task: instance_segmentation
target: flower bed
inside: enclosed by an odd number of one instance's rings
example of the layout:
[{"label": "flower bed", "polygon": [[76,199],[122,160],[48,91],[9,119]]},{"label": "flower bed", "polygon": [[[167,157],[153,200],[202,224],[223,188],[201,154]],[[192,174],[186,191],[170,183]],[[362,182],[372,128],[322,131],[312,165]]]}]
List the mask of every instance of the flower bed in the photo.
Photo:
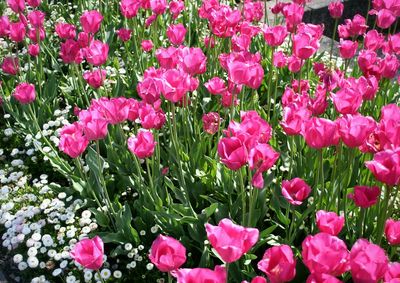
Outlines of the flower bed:
[{"label": "flower bed", "polygon": [[[398,1],[372,1],[370,15],[356,15],[339,25],[344,7],[338,0],[330,3],[329,12],[335,23],[333,38],[339,40],[338,52],[319,52],[324,26],[302,23],[305,1],[278,2],[269,10],[266,3],[248,0],[238,4],[214,0],[191,1],[173,0],[70,1],[8,0],[0,5],[0,49],[1,65],[0,96],[4,119],[0,121],[3,137],[0,143],[0,230],[4,261],[3,267],[9,280],[19,282],[310,282],[397,282],[400,278],[400,267],[397,246],[400,242],[400,223],[397,211],[400,179],[399,34],[395,33],[400,10]],[[367,26],[368,18],[374,20],[373,26]]]}]

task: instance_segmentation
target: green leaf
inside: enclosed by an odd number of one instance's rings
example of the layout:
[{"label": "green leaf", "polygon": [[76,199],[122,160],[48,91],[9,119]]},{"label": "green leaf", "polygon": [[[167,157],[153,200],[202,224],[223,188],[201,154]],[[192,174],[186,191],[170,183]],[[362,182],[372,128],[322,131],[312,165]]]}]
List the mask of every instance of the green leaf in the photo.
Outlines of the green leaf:
[{"label": "green leaf", "polygon": [[109,219],[105,213],[98,210],[94,208],[89,208],[89,209],[95,216],[97,222],[100,226],[104,227],[108,227],[109,225]]}]

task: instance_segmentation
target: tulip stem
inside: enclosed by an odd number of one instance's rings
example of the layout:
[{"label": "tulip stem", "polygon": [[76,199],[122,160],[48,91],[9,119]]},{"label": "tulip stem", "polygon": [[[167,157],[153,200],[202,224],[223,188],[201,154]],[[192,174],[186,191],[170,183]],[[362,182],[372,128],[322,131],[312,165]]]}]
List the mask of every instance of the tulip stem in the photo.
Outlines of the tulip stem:
[{"label": "tulip stem", "polygon": [[168,282],[171,283],[173,282],[173,279],[171,273],[168,273]]},{"label": "tulip stem", "polygon": [[242,168],[240,168],[239,171],[239,181],[241,189],[241,193],[242,197],[241,196],[242,202],[242,225],[245,225],[245,221],[246,205],[246,190],[244,185],[243,178]]},{"label": "tulip stem", "polygon": [[229,263],[225,263],[226,275],[226,282],[229,282]]},{"label": "tulip stem", "polygon": [[380,245],[382,239],[384,226],[387,217],[388,209],[388,205],[389,203],[391,190],[392,188],[388,186],[386,186],[385,191],[383,202],[381,207],[380,208],[380,215],[378,218],[377,228],[376,233],[376,244]]},{"label": "tulip stem", "polygon": [[338,18],[336,19],[335,20],[333,34],[331,42],[330,57],[329,61],[331,61],[333,56],[333,48],[336,35],[338,24],[338,20],[339,20]]}]

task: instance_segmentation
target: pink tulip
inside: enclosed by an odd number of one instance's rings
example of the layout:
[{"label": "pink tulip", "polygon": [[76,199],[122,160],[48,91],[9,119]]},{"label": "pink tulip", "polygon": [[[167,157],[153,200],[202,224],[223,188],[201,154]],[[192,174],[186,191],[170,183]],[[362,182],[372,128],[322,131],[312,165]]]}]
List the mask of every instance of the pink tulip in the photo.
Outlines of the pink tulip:
[{"label": "pink tulip", "polygon": [[367,32],[364,38],[364,45],[366,49],[370,50],[375,51],[382,47],[383,43],[384,43],[385,39],[384,35],[378,32],[378,31],[374,29]]},{"label": "pink tulip", "polygon": [[169,3],[169,10],[171,14],[173,19],[176,19],[179,15],[184,9],[185,8],[185,4],[184,1],[178,0],[174,0]]},{"label": "pink tulip", "polygon": [[106,77],[106,72],[105,70],[97,69],[96,70],[90,71],[86,71],[83,75],[84,80],[92,87],[96,89],[97,89],[101,86],[102,86]]},{"label": "pink tulip", "polygon": [[255,22],[261,21],[262,18],[264,14],[264,7],[261,1],[246,1],[245,3],[244,1],[243,14],[244,18],[248,21],[250,22],[257,21]]},{"label": "pink tulip", "polygon": [[102,42],[98,40],[93,40],[90,44],[88,48],[86,48],[85,57],[88,63],[93,65],[95,66],[99,66],[105,64],[107,60],[108,56],[109,48],[108,44]]},{"label": "pink tulip", "polygon": [[25,7],[25,1],[23,0],[7,0],[7,4],[14,12],[18,14],[24,11]]},{"label": "pink tulip", "polygon": [[372,100],[374,99],[376,94],[378,91],[379,85],[378,81],[375,76],[370,76],[367,78],[366,78],[363,76],[358,79],[359,88],[360,86],[362,89],[363,95],[363,99],[366,100]]},{"label": "pink tulip", "polygon": [[170,25],[167,29],[166,33],[168,38],[171,43],[175,45],[179,45],[183,43],[185,38],[186,33],[186,29],[183,25],[183,24],[180,23],[175,25]]},{"label": "pink tulip", "polygon": [[180,61],[181,61],[179,65],[182,66],[183,70],[187,73],[192,76],[200,74],[203,74],[206,70],[206,68],[207,58],[203,52],[200,48],[183,48],[182,50],[181,48]]},{"label": "pink tulip", "polygon": [[359,239],[353,246],[350,253],[350,260],[351,272],[352,278],[355,283],[374,282],[379,282],[383,277],[388,268],[388,263],[389,261],[385,252],[382,248],[377,245],[371,243],[365,239]]},{"label": "pink tulip", "polygon": [[207,82],[204,85],[209,92],[214,95],[220,95],[225,92],[227,88],[225,82],[221,78],[217,77],[214,77]]},{"label": "pink tulip", "polygon": [[100,113],[94,110],[83,110],[79,112],[79,124],[82,128],[85,136],[89,141],[104,139],[107,135],[108,131],[107,126],[108,128],[108,123]]},{"label": "pink tulip", "polygon": [[299,178],[295,178],[291,180],[283,180],[282,183],[282,194],[284,197],[290,204],[295,205],[301,205],[303,201],[307,198],[311,192],[311,187],[303,180]]},{"label": "pink tulip", "polygon": [[238,170],[247,163],[248,152],[246,147],[240,139],[235,137],[224,137],[219,141],[218,146],[218,153],[221,159],[221,162],[226,165],[229,169],[234,170]]},{"label": "pink tulip", "polygon": [[379,196],[380,195],[380,191],[379,187],[375,186],[371,187],[365,186],[355,186],[354,189],[354,193],[349,196],[354,202],[356,206],[364,208],[367,208],[372,206],[376,204]]},{"label": "pink tulip", "polygon": [[320,149],[326,147],[337,145],[339,141],[338,127],[336,123],[330,120],[321,118],[314,117],[307,121],[303,125],[302,134],[308,146],[316,149]]},{"label": "pink tulip", "polygon": [[316,89],[314,97],[311,97],[308,103],[308,109],[311,110],[313,115],[315,116],[322,115],[326,110],[328,106],[328,102],[326,96],[326,90],[322,85],[318,85]]},{"label": "pink tulip", "polygon": [[90,45],[94,38],[93,35],[84,32],[80,32],[78,35],[78,37],[77,42],[78,42],[80,47],[83,48],[88,47]]},{"label": "pink tulip", "polygon": [[80,22],[83,29],[85,33],[89,33],[94,34],[100,29],[101,22],[102,24],[103,17],[100,12],[99,12],[95,10],[90,10],[92,11],[85,11],[80,18]]},{"label": "pink tulip", "polygon": [[10,22],[8,17],[6,16],[0,16],[0,37],[7,37],[9,35],[10,31]]},{"label": "pink tulip", "polygon": [[319,41],[314,37],[313,37],[308,33],[298,33],[293,36],[293,54],[297,56],[299,58],[303,60],[305,60],[311,57],[311,56],[315,54],[319,47]]},{"label": "pink tulip", "polygon": [[103,116],[109,123],[114,125],[126,121],[128,117],[130,109],[130,101],[124,97],[120,97],[108,99],[104,97],[92,101],[91,109],[94,109],[100,112]]},{"label": "pink tulip", "polygon": [[45,13],[41,11],[37,10],[33,11],[28,14],[28,19],[30,24],[36,29],[43,27],[44,22],[45,18]]},{"label": "pink tulip", "polygon": [[28,104],[34,101],[36,97],[35,87],[33,84],[25,83],[20,83],[15,89],[13,93],[13,97],[19,102],[22,104]]},{"label": "pink tulip", "polygon": [[89,140],[85,137],[81,128],[77,122],[69,125],[65,125],[61,130],[60,135],[60,139],[58,147],[63,152],[72,158],[76,158],[82,154],[86,150]]},{"label": "pink tulip", "polygon": [[344,114],[356,114],[362,103],[363,102],[362,97],[362,93],[360,93],[357,89],[353,88],[348,85],[344,85],[340,90],[335,93],[331,93],[331,97],[334,104],[335,108],[339,113]]},{"label": "pink tulip", "polygon": [[218,113],[216,112],[210,112],[208,113],[203,115],[202,117],[203,125],[203,131],[211,135],[217,133],[219,128],[221,119]]},{"label": "pink tulip", "polygon": [[227,279],[227,273],[224,267],[220,266],[215,266],[214,270],[212,270],[205,268],[183,269],[179,269],[170,273],[177,279],[177,283],[225,283]]},{"label": "pink tulip", "polygon": [[78,263],[82,266],[87,269],[95,270],[99,270],[103,264],[104,250],[104,245],[102,239],[98,236],[93,237],[95,238],[89,239],[83,239],[78,242],[75,246],[70,253],[70,255],[74,261]]},{"label": "pink tulip", "polygon": [[40,46],[37,44],[30,44],[28,47],[28,54],[33,57],[37,57],[39,55],[40,51]]},{"label": "pink tulip", "polygon": [[308,276],[306,283],[344,283],[335,277],[328,274],[320,273],[315,273]]},{"label": "pink tulip", "polygon": [[390,245],[400,245],[400,221],[396,221],[392,219],[387,219],[385,223],[385,234],[386,238]]},{"label": "pink tulip", "polygon": [[18,22],[14,23],[10,23],[9,32],[9,39],[15,42],[21,42],[24,40],[26,33],[26,29],[25,25],[21,22]]},{"label": "pink tulip", "polygon": [[143,40],[141,43],[141,45],[142,49],[146,52],[150,52],[153,48],[154,46],[152,41],[150,40]]},{"label": "pink tulip", "polygon": [[337,19],[341,18],[342,14],[343,14],[344,6],[341,0],[336,0],[338,1],[333,1],[329,3],[328,8],[330,15],[332,18]]},{"label": "pink tulip", "polygon": [[267,249],[264,254],[262,259],[258,263],[258,268],[265,273],[268,277],[271,283],[279,283],[288,282],[294,279],[296,272],[296,260],[294,256],[291,248],[287,245],[280,245]]},{"label": "pink tulip", "polygon": [[139,111],[139,114],[140,122],[143,128],[148,129],[159,129],[164,125],[166,121],[166,117],[164,112],[160,109],[154,109],[154,107],[148,104],[141,104]]},{"label": "pink tulip", "polygon": [[265,27],[263,31],[264,37],[268,45],[273,47],[280,46],[284,41],[288,33],[286,28],[287,27],[278,25],[278,26],[269,27]]},{"label": "pink tulip", "polygon": [[[390,50],[398,55],[400,54],[400,33],[396,33],[398,34],[391,35],[389,36],[388,41],[390,49]],[[1,26],[1,19],[0,21],[0,28]],[[0,29],[1,31],[1,27]]]},{"label": "pink tulip", "polygon": [[377,134],[379,139],[379,146],[384,149],[389,149],[396,148],[400,147],[400,128],[398,122],[400,118],[400,107],[394,104],[389,104],[382,107],[381,112],[381,117],[380,122],[378,126],[378,130]]},{"label": "pink tulip", "polygon": [[214,226],[208,223],[205,224],[208,239],[213,247],[225,263],[230,263],[234,262],[238,260],[254,246],[258,240],[259,236],[259,231],[255,228],[249,228],[240,226],[235,224],[229,219],[225,218],[219,222],[218,226]]},{"label": "pink tulip", "polygon": [[388,264],[388,268],[384,276],[384,282],[387,283],[399,283],[400,281],[400,263],[398,262],[393,262]]},{"label": "pink tulip", "polygon": [[396,21],[396,17],[392,11],[387,9],[382,9],[376,13],[377,18],[376,23],[377,26],[383,29],[387,29]]},{"label": "pink tulip", "polygon": [[155,143],[153,135],[150,131],[142,129],[140,129],[136,136],[133,136],[128,139],[128,146],[129,150],[139,158],[142,159],[149,157],[153,155],[156,143]]},{"label": "pink tulip", "polygon": [[303,6],[296,3],[290,3],[292,4],[285,5],[283,6],[282,11],[283,14],[286,20],[287,29],[291,32],[295,31],[296,26],[301,23],[304,13],[304,8]]},{"label": "pink tulip", "polygon": [[178,49],[175,47],[171,46],[167,48],[166,49],[162,48],[157,49],[155,54],[158,62],[159,62],[160,66],[161,67],[167,69],[171,69],[176,67],[178,63],[178,57],[177,52],[178,54]]},{"label": "pink tulip", "polygon": [[80,47],[79,43],[74,40],[70,39],[69,39],[62,43],[61,42],[60,52],[59,54],[64,63],[68,64],[73,63],[78,64],[82,62],[83,60],[83,54]]},{"label": "pink tulip", "polygon": [[360,115],[345,115],[337,120],[339,127],[339,133],[341,138],[346,146],[351,147],[358,147],[362,145],[366,140],[370,134],[374,131],[376,127],[376,123],[372,117],[367,117]]},{"label": "pink tulip", "polygon": [[5,57],[1,66],[2,71],[7,74],[11,75],[15,75],[18,73],[19,69],[19,62],[18,58],[10,57]]},{"label": "pink tulip", "polygon": [[312,274],[326,274],[334,276],[339,276],[349,270],[349,265],[350,255],[345,243],[340,239],[327,233],[319,233],[314,236],[310,235],[306,237],[302,244],[302,255],[303,261]]},{"label": "pink tulip", "polygon": [[122,28],[120,29],[116,31],[118,32],[116,32],[119,39],[124,42],[129,41],[131,37],[132,31],[133,30]]},{"label": "pink tulip", "polygon": [[38,7],[39,5],[40,7],[41,1],[42,0],[27,0],[25,1],[29,4],[28,5],[34,8]]},{"label": "pink tulip", "polygon": [[262,176],[262,173],[270,169],[275,163],[279,157],[279,153],[275,152],[272,147],[264,143],[260,143],[255,146],[250,150],[248,158],[248,162],[250,170],[257,170],[253,176],[252,181],[252,185],[257,188],[262,189],[264,186],[264,180]]},{"label": "pink tulip", "polygon": [[376,153],[372,161],[368,161],[365,163],[367,168],[371,171],[377,180],[388,185],[393,186],[400,184],[400,148],[393,150],[386,150]]},{"label": "pink tulip", "polygon": [[380,72],[382,73],[382,77],[389,79],[394,79],[397,74],[397,72],[400,66],[400,62],[397,58],[397,56],[388,54],[384,57],[384,59],[380,61]]},{"label": "pink tulip", "polygon": [[126,18],[130,19],[137,16],[137,14],[141,4],[141,1],[125,0],[121,0],[120,3],[120,10],[122,15]]},{"label": "pink tulip", "polygon": [[163,70],[159,69],[157,70],[153,68],[150,68],[145,71],[143,80],[142,81],[138,83],[137,88],[138,95],[142,98],[143,101],[149,104],[153,104],[160,99],[160,95],[163,87],[162,82]]},{"label": "pink tulip", "polygon": [[281,123],[280,124],[282,127],[284,132],[288,135],[296,135],[300,134],[302,127],[303,123],[310,118],[312,113],[306,108],[297,106],[296,104],[291,104],[283,108],[283,118]]},{"label": "pink tulip", "polygon": [[282,68],[286,66],[288,63],[288,59],[286,55],[281,51],[278,51],[274,53],[273,58],[273,65],[278,68]]},{"label": "pink tulip", "polygon": [[228,76],[234,83],[239,84],[243,84],[253,89],[258,89],[261,84],[264,77],[264,70],[260,64],[251,60],[247,60],[243,61],[241,59],[230,61],[227,65]]},{"label": "pink tulip", "polygon": [[287,57],[288,64],[288,68],[290,72],[297,73],[299,72],[303,65],[303,60],[294,55]]},{"label": "pink tulip", "polygon": [[44,40],[46,36],[45,30],[44,27],[39,27],[41,28],[33,29],[29,29],[27,35],[30,40],[35,43],[38,43]]},{"label": "pink tulip", "polygon": [[345,221],[344,216],[339,216],[334,212],[328,212],[323,210],[319,210],[316,214],[316,218],[317,226],[320,232],[323,232],[336,236],[339,234],[343,227]]},{"label": "pink tulip", "polygon": [[190,78],[187,73],[181,70],[175,69],[170,69],[165,72],[162,77],[162,85],[161,90],[164,97],[168,100],[174,103],[181,101],[189,90]]},{"label": "pink tulip", "polygon": [[184,246],[177,240],[171,237],[160,235],[153,241],[151,248],[149,258],[154,265],[162,272],[170,272],[176,270],[183,265],[186,261],[186,250]]},{"label": "pink tulip", "polygon": [[340,39],[339,49],[340,55],[342,58],[346,59],[350,59],[354,57],[358,48],[358,42],[354,42],[350,40],[346,40]]},{"label": "pink tulip", "polygon": [[166,10],[168,4],[166,0],[150,0],[150,7],[153,13],[157,15],[163,14]]}]

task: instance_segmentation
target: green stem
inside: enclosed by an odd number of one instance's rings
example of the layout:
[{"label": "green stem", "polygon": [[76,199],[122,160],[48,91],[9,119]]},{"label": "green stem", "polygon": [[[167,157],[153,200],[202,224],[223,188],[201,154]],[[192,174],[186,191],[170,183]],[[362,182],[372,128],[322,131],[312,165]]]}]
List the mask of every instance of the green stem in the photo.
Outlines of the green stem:
[{"label": "green stem", "polygon": [[388,207],[389,202],[390,198],[391,187],[386,187],[383,201],[382,205],[380,208],[380,215],[378,219],[376,234],[376,244],[380,245],[382,239],[384,227],[385,222],[387,217]]},{"label": "green stem", "polygon": [[330,55],[330,61],[332,60],[333,54],[333,48],[336,35],[337,31],[338,21],[340,19],[335,19],[334,30],[333,29],[333,34],[331,42]]},{"label": "green stem", "polygon": [[246,225],[245,222],[246,204],[246,189],[244,185],[243,176],[242,168],[240,168],[239,171],[239,181],[241,190],[242,208],[242,225]]}]

